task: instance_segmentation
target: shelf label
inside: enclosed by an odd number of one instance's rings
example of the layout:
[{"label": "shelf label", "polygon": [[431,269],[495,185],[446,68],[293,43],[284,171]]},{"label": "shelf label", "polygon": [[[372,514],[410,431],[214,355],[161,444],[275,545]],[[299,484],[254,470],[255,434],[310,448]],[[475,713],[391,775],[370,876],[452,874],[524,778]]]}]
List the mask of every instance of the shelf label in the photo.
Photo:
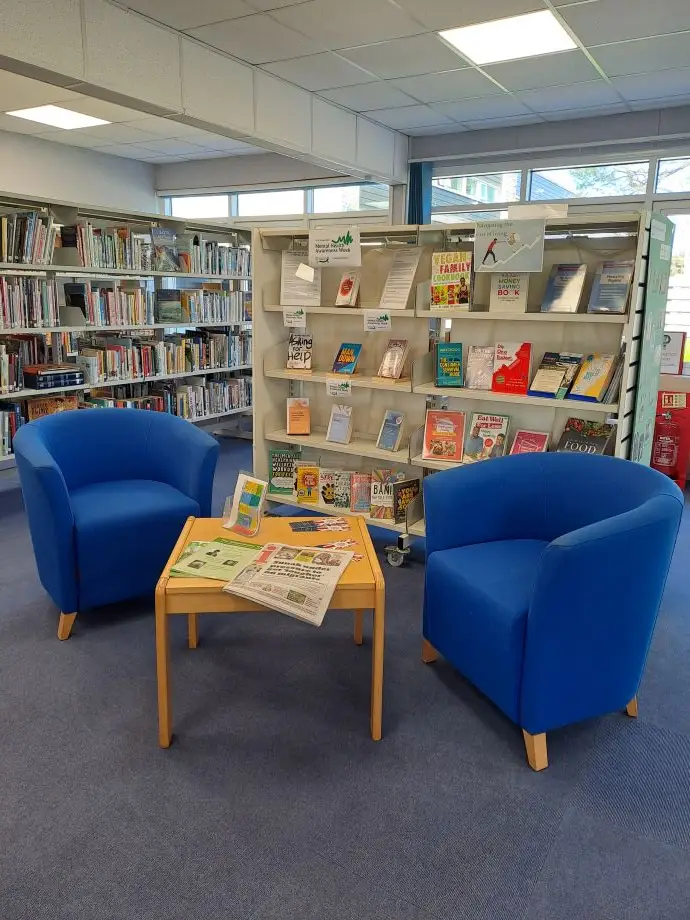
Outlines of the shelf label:
[{"label": "shelf label", "polygon": [[352,387],[351,379],[326,379],[326,387],[327,395],[332,398],[339,398],[343,396],[351,395]]},{"label": "shelf label", "polygon": [[360,232],[357,226],[346,227],[314,228],[309,231],[308,261],[310,266],[317,267],[361,267],[361,255]]},{"label": "shelf label", "polygon": [[373,332],[391,330],[391,316],[390,311],[377,309],[367,309],[363,311],[364,313],[364,330]]},{"label": "shelf label", "polygon": [[283,321],[284,327],[302,327],[306,326],[306,311],[301,307],[297,307],[295,308],[287,308],[283,309]]}]

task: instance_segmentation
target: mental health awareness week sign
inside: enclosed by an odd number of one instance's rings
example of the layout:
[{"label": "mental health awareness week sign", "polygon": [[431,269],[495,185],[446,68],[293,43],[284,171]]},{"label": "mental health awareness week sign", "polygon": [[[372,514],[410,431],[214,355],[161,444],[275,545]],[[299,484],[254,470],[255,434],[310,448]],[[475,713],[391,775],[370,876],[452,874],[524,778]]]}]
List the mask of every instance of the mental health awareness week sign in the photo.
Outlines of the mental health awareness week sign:
[{"label": "mental health awareness week sign", "polygon": [[358,227],[340,228],[331,227],[310,229],[309,236],[308,261],[310,266],[315,267],[361,267],[361,256],[360,233]]}]

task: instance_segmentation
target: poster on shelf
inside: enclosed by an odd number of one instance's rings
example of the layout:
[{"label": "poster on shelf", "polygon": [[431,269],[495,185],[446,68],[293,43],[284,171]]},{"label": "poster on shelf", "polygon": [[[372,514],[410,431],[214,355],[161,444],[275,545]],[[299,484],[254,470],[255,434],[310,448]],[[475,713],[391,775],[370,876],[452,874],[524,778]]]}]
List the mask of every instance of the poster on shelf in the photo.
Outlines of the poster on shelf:
[{"label": "poster on shelf", "polygon": [[330,227],[314,228],[309,230],[308,261],[309,265],[316,268],[329,267],[361,267],[361,249],[359,228],[354,226],[349,227]]},{"label": "poster on shelf", "polygon": [[364,309],[364,330],[372,332],[391,330],[391,322],[391,316],[389,312],[385,310],[369,309]]},{"label": "poster on shelf", "polygon": [[473,265],[475,272],[496,272],[508,270],[512,272],[541,272],[543,267],[545,219],[519,220],[482,221],[475,224],[475,231]]}]

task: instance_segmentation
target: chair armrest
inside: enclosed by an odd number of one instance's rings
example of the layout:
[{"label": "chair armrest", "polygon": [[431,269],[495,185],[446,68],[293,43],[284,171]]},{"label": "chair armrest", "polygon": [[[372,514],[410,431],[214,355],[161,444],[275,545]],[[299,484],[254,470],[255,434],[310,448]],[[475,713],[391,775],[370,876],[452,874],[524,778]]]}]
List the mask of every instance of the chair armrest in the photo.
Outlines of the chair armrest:
[{"label": "chair armrest", "polygon": [[520,711],[522,727],[534,734],[623,708],[637,693],[670,566],[683,507],[680,495],[657,495],[635,509],[559,537],[550,544],[540,560],[530,605],[527,622]]},{"label": "chair armrest", "polygon": [[212,494],[215,469],[219,453],[219,444],[214,438],[197,428],[188,421],[171,416],[166,421],[165,446],[155,442],[153,435],[149,438],[148,451],[148,460],[153,476],[160,481],[167,483],[199,503],[201,516],[208,518],[211,514]]},{"label": "chair armrest", "polygon": [[435,551],[497,540],[518,539],[526,536],[526,522],[533,522],[538,526],[545,518],[545,506],[543,477],[535,474],[535,458],[530,454],[531,464],[523,464],[524,457],[514,456],[483,461],[426,477],[423,484],[427,555]]},{"label": "chair armrest", "polygon": [[63,474],[34,427],[29,424],[19,430],[14,440],[15,453],[37,566],[42,585],[62,612],[72,613],[79,611],[79,599],[74,532],[74,520],[69,495]]}]

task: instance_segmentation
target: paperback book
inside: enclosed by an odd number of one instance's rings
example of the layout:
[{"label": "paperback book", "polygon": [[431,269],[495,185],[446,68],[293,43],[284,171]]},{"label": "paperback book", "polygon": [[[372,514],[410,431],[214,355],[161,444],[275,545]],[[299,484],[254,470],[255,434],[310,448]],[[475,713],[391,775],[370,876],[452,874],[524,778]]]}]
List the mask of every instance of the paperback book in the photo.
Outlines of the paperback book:
[{"label": "paperback book", "polygon": [[550,274],[540,312],[557,312],[576,313],[580,303],[586,277],[586,264],[558,264],[553,266]]},{"label": "paperback book", "polygon": [[179,255],[176,240],[176,234],[173,229],[161,227],[151,227],[151,237],[153,246],[154,258],[154,270],[175,273],[180,271]]},{"label": "paperback book", "polygon": [[427,409],[424,428],[423,459],[457,462],[462,461],[465,423],[465,413],[458,411]]},{"label": "paperback book", "polygon": [[562,399],[566,397],[583,359],[583,354],[546,352],[528,390],[529,395],[550,398]]},{"label": "paperback book", "polygon": [[438,342],[435,346],[435,385],[441,387],[461,387],[463,383],[462,343],[452,342]]},{"label": "paperback book", "polygon": [[313,336],[310,334],[291,332],[289,338],[288,345],[287,368],[298,370],[311,370],[312,356]]},{"label": "paperback book", "polygon": [[455,309],[464,309],[469,310],[471,299],[472,277],[472,251],[466,251],[444,252],[432,253],[431,284],[431,294],[430,301],[432,310]]},{"label": "paperback book", "polygon": [[527,309],[527,300],[529,275],[525,273],[498,272],[491,275],[491,285],[489,307],[489,312],[514,313],[524,313]]},{"label": "paperback book", "polygon": [[404,414],[395,409],[386,409],[376,443],[376,447],[380,449],[394,452],[398,450],[403,436]]},{"label": "paperback book", "polygon": [[296,493],[296,465],[300,458],[300,452],[287,449],[271,449],[269,453],[269,466],[268,489],[269,494],[275,494],[293,497]]},{"label": "paperback book", "polygon": [[481,461],[503,456],[506,452],[509,421],[508,416],[479,413],[473,413],[468,434],[465,440],[463,462],[467,463]]},{"label": "paperback book", "polygon": [[318,504],[319,488],[320,473],[318,465],[314,465],[306,462],[298,462],[296,468],[297,502],[307,504]]},{"label": "paperback book", "polygon": [[513,395],[527,395],[531,370],[531,351],[532,347],[530,343],[497,343],[495,347],[494,370],[491,389],[495,392]]},{"label": "paperback book", "polygon": [[179,290],[165,289],[159,289],[156,293],[156,300],[155,319],[157,323],[182,322],[184,317],[182,302],[182,292]]},{"label": "paperback book", "polygon": [[286,431],[287,435],[304,436],[310,434],[310,407],[309,398],[301,397],[287,397],[287,412]]},{"label": "paperback book", "polygon": [[333,489],[334,487],[334,507],[345,509],[349,509],[351,504],[351,475],[350,471],[338,470],[335,471]]},{"label": "paperback book", "polygon": [[374,469],[371,474],[370,507],[370,517],[382,520],[394,520],[393,495],[393,485],[394,471],[390,469]]},{"label": "paperback book", "polygon": [[634,262],[630,261],[622,262],[605,262],[598,268],[594,280],[587,310],[591,313],[601,313],[624,314],[628,304],[634,271]]},{"label": "paperback book", "polygon": [[360,272],[356,270],[344,272],[341,278],[336,299],[335,306],[347,306],[354,307],[356,304],[360,286]]},{"label": "paperback book", "polygon": [[352,406],[347,405],[333,404],[326,435],[326,440],[329,441],[342,444],[349,444],[352,433]]},{"label": "paperback book", "polygon": [[615,426],[604,422],[598,422],[572,417],[567,420],[563,433],[556,448],[556,452],[572,452],[594,454],[604,454],[610,441]]},{"label": "paperback book", "polygon": [[354,512],[360,512],[369,514],[370,510],[371,478],[371,473],[367,472],[353,472],[351,475],[351,499],[350,510]]},{"label": "paperback book", "polygon": [[335,487],[336,477],[339,471],[333,469],[319,468],[319,494],[321,503],[327,506],[335,506]]},{"label": "paperback book", "polygon": [[492,386],[494,367],[495,350],[494,346],[469,346],[467,353],[465,371],[465,387],[471,389],[490,390]]},{"label": "paperback book", "polygon": [[409,344],[407,339],[392,339],[389,340],[380,365],[377,376],[384,378],[397,379],[401,377],[405,364],[409,349]]},{"label": "paperback book", "polygon": [[333,373],[343,374],[347,374],[351,375],[355,373],[362,347],[361,343],[342,343],[335,358],[332,369]]},{"label": "paperback book", "polygon": [[610,354],[597,354],[589,354],[584,358],[570,391],[569,398],[589,402],[603,402],[603,398],[615,369],[616,355]]},{"label": "paperback book", "polygon": [[405,523],[408,505],[419,495],[421,487],[420,480],[417,478],[413,479],[407,479],[393,482],[393,519],[395,523]]},{"label": "paperback book", "polygon": [[516,454],[538,452],[546,452],[549,440],[549,433],[521,429],[516,432],[511,448],[510,454]]}]

